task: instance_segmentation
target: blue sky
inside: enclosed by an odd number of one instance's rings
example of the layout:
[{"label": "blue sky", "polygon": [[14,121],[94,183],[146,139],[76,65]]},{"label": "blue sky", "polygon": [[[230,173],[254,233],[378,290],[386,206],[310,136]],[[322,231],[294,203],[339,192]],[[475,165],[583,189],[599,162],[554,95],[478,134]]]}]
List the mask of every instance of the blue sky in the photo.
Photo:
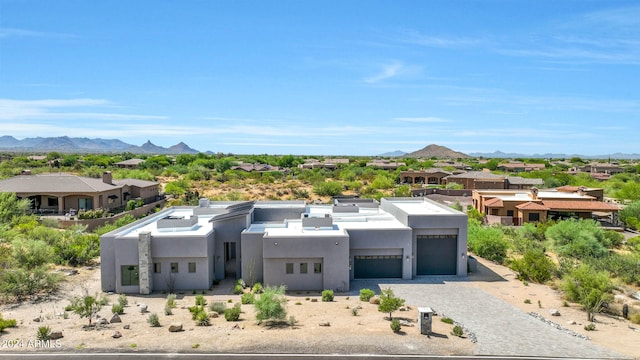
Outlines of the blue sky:
[{"label": "blue sky", "polygon": [[165,147],[183,141],[197,150],[243,154],[375,155],[394,150],[413,151],[433,143],[464,152],[564,153],[589,155],[640,152],[637,140],[640,127],[640,4],[636,1],[594,0],[486,1],[349,1],[166,1],[0,0],[0,134],[21,137],[58,136],[116,138],[139,146],[148,140]]}]

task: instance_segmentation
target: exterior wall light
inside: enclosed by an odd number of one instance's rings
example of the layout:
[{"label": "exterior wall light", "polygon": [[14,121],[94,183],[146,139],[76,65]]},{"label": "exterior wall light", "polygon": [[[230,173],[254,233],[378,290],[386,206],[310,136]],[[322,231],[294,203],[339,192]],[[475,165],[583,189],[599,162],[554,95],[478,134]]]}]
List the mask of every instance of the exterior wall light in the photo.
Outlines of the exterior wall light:
[{"label": "exterior wall light", "polygon": [[274,246],[278,246],[278,242],[274,242]]},{"label": "exterior wall light", "polygon": [[338,243],[336,240],[335,245],[339,245],[339,241]]}]

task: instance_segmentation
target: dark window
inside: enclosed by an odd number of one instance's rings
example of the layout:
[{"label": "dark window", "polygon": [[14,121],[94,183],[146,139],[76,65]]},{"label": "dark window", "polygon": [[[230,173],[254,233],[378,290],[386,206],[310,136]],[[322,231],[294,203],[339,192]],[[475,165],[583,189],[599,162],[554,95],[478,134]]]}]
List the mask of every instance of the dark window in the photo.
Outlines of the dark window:
[{"label": "dark window", "polygon": [[58,205],[58,198],[55,198],[51,197],[47,199],[47,203],[49,207],[57,207]]},{"label": "dark window", "polygon": [[286,274],[293,274],[293,263],[286,263],[285,266]]},{"label": "dark window", "polygon": [[161,263],[154,263],[154,273],[161,273]]},{"label": "dark window", "polygon": [[121,282],[122,286],[132,286],[139,285],[138,272],[138,266],[132,265],[121,265]]},{"label": "dark window", "polygon": [[178,273],[178,263],[171,263],[171,273]]},{"label": "dark window", "polygon": [[196,263],[194,262],[189,262],[188,265],[188,272],[191,273],[195,273],[196,271]]},{"label": "dark window", "polygon": [[306,274],[308,271],[308,264],[306,263],[300,263],[300,273],[302,274]]},{"label": "dark window", "polygon": [[536,222],[540,220],[540,214],[538,213],[529,213],[529,221],[534,222]]},{"label": "dark window", "polygon": [[316,262],[318,263],[314,263],[314,273],[318,274],[321,273],[322,273],[322,263]]}]

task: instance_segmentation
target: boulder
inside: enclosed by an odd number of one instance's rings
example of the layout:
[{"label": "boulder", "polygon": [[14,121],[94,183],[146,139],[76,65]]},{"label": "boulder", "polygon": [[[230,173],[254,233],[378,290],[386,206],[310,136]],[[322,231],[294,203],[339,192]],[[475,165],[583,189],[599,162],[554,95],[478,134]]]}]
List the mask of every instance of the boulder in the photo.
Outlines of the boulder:
[{"label": "boulder", "polygon": [[332,326],[330,324],[330,322],[323,322],[318,324],[320,325],[318,326],[324,327],[328,327]]},{"label": "boulder", "polygon": [[183,331],[183,325],[180,323],[171,323],[173,324],[169,325],[169,329],[168,327],[169,332],[178,332]]},{"label": "boulder", "polygon": [[410,327],[414,327],[415,325],[415,324],[411,322],[406,320],[400,319],[399,322],[401,326]]},{"label": "boulder", "polygon": [[130,329],[130,325],[128,324],[126,325],[125,326],[124,324],[123,329],[128,329],[126,330]]},{"label": "boulder", "polygon": [[118,331],[114,331],[113,335],[111,336],[116,339],[118,338],[121,338],[122,336],[122,334]]},{"label": "boulder", "polygon": [[576,321],[572,320],[571,320],[566,323],[569,325],[576,325]]},{"label": "boulder", "polygon": [[34,317],[33,322],[41,322],[41,320],[42,320],[40,316],[39,316],[35,318]]},{"label": "boulder", "polygon": [[139,303],[139,309],[141,313],[145,313],[147,311],[148,307],[146,304],[141,303],[140,305]]},{"label": "boulder", "polygon": [[113,313],[112,319],[111,317],[110,323],[121,323],[122,321],[120,317],[116,312],[114,315]]},{"label": "boulder", "polygon": [[636,300],[640,300],[640,291],[638,292],[633,293],[629,296],[632,298]]},{"label": "boulder", "polygon": [[62,338],[63,338],[63,336],[62,331],[54,331],[50,333],[50,339],[52,340],[56,340]]},{"label": "boulder", "polygon": [[560,310],[554,309],[550,309],[549,311],[552,316],[559,316],[561,315],[559,311]]},{"label": "boulder", "polygon": [[102,318],[97,321],[98,326],[99,325],[107,325],[109,323],[107,319],[106,318]]},{"label": "boulder", "polygon": [[219,316],[220,315],[216,312],[210,312],[209,314],[210,318],[218,318]]}]

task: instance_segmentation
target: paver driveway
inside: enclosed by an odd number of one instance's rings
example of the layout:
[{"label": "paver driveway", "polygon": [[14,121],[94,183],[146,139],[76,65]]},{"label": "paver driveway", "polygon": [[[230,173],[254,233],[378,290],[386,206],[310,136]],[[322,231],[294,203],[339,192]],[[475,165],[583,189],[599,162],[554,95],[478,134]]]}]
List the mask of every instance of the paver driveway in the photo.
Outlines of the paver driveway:
[{"label": "paver driveway", "polygon": [[596,358],[624,358],[624,356],[601,347],[589,341],[575,337],[551,326],[480,289],[460,285],[460,277],[449,283],[443,278],[410,280],[409,281],[363,280],[352,281],[351,288],[354,295],[362,288],[377,289],[391,287],[396,295],[417,306],[429,306],[439,314],[443,314],[462,324],[477,336],[476,355],[532,356],[541,357]]}]

